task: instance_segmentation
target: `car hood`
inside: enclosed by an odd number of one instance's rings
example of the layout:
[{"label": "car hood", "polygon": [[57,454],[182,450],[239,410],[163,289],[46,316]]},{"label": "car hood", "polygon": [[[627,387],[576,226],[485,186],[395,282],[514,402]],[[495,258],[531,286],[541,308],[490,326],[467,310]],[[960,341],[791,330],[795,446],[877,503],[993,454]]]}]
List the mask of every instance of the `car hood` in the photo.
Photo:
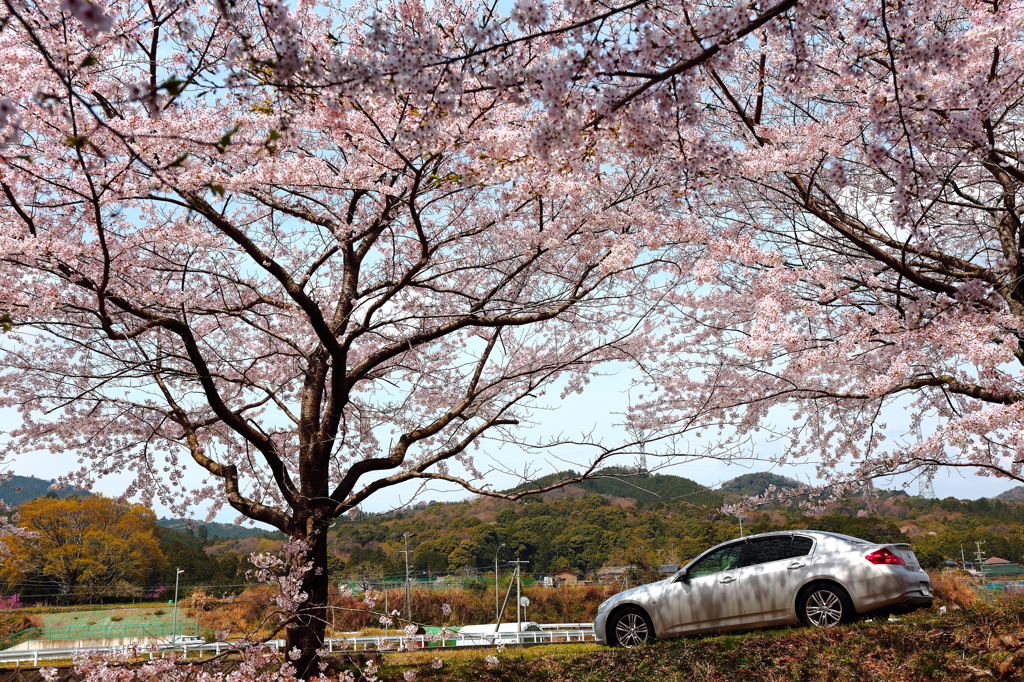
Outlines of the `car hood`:
[{"label": "car hood", "polygon": [[629,603],[648,604],[660,601],[662,595],[668,586],[674,582],[675,576],[656,582],[643,585],[623,591],[607,600],[608,606],[612,606],[619,603]]}]

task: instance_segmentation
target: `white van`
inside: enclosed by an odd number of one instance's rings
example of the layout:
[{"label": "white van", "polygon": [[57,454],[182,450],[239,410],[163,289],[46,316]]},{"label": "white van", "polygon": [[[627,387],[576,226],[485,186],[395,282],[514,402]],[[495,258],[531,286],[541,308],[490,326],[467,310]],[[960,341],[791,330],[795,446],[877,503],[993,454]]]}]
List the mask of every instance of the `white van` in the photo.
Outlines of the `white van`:
[{"label": "white van", "polygon": [[201,646],[206,644],[205,639],[199,636],[185,635],[178,635],[160,644],[159,648],[163,649]]}]

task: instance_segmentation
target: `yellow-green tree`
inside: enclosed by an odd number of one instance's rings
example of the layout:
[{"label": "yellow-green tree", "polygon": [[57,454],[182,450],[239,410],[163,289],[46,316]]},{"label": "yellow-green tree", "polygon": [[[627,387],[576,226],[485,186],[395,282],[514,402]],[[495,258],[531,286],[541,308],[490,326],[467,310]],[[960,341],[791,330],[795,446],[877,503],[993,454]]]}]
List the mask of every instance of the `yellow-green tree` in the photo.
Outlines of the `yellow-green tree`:
[{"label": "yellow-green tree", "polygon": [[99,496],[80,498],[71,496],[64,499],[42,498],[25,503],[18,510],[18,524],[36,535],[31,538],[15,538],[9,542],[10,554],[3,563],[2,574],[9,587],[26,584],[50,584],[64,598],[80,602],[95,600],[142,581],[164,560],[158,542],[155,514],[145,507]]}]

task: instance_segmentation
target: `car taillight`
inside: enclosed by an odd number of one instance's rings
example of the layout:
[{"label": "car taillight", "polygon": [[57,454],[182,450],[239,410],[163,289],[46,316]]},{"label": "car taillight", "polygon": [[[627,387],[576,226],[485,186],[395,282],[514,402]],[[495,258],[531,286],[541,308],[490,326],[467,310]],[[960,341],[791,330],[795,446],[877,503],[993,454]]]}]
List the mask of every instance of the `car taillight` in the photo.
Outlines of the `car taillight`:
[{"label": "car taillight", "polygon": [[902,565],[907,565],[903,558],[895,554],[887,548],[883,548],[865,556],[866,559],[873,564],[880,565],[885,564]]}]

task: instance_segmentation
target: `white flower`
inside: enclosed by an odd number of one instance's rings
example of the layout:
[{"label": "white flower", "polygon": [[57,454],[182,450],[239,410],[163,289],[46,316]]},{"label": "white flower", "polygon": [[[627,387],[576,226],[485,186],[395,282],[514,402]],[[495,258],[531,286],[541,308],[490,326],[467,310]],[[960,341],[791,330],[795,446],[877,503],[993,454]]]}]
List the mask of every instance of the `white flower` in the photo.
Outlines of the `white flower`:
[{"label": "white flower", "polygon": [[98,5],[88,0],[62,0],[60,5],[62,10],[66,11],[79,20],[85,30],[90,34],[109,33],[112,29],[112,18]]}]

